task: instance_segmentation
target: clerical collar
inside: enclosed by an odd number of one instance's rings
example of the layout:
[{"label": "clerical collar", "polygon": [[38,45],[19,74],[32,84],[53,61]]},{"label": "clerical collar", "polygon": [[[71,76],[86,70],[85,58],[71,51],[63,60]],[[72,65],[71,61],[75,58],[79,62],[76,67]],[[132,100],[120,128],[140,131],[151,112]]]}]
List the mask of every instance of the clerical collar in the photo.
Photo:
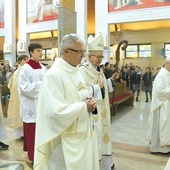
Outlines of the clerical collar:
[{"label": "clerical collar", "polygon": [[69,63],[67,63],[74,67],[78,67],[74,65],[73,65]]},{"label": "clerical collar", "polygon": [[27,61],[27,65],[28,64],[34,69],[41,69],[42,68],[39,62],[35,62],[37,61],[30,59]]}]

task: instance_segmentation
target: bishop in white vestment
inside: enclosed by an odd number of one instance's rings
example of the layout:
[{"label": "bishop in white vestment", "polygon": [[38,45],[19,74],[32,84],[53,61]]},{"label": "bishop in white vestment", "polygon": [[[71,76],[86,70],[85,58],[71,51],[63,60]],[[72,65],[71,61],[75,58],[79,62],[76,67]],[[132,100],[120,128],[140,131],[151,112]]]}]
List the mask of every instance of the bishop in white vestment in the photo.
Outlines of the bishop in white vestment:
[{"label": "bishop in white vestment", "polygon": [[[102,157],[107,155],[107,167],[113,167],[113,163],[112,156],[113,151],[111,139],[110,134],[110,110],[108,92],[109,88],[109,92],[113,91],[112,83],[110,79],[106,80],[106,79],[103,72],[99,67],[100,63],[102,62],[103,56],[103,42],[102,35],[100,35],[90,43],[89,48],[88,60],[82,63],[79,67],[87,85],[91,95],[93,96],[96,101],[97,99],[97,109],[98,113],[96,117],[96,126],[98,139],[99,151],[99,159],[101,162],[101,164],[104,164],[106,157]],[[103,86],[100,85],[103,83]]]}]

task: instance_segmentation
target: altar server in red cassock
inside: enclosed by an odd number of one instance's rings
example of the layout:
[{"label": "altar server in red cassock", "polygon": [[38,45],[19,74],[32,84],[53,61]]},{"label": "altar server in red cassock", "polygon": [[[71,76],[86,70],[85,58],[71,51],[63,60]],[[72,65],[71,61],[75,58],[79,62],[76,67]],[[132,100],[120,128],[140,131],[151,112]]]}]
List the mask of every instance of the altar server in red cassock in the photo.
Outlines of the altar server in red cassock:
[{"label": "altar server in red cassock", "polygon": [[33,161],[34,157],[34,148],[35,134],[36,114],[36,108],[40,86],[43,76],[47,70],[46,67],[39,62],[42,56],[42,45],[38,43],[32,43],[28,46],[28,50],[30,55],[30,59],[21,67],[19,75],[19,83],[18,81],[19,88],[20,108],[20,112],[23,120],[24,138],[24,145],[23,150],[28,152],[28,156],[31,161]]}]

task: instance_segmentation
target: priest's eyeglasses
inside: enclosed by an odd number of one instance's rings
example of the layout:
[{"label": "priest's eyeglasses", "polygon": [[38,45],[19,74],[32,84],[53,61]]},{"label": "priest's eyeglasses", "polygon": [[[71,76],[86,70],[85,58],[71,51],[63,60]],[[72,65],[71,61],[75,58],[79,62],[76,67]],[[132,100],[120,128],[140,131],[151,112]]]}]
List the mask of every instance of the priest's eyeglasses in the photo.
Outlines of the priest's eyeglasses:
[{"label": "priest's eyeglasses", "polygon": [[71,48],[67,48],[70,50],[77,53],[81,54],[81,55],[85,53],[87,51],[85,50],[76,50]]},{"label": "priest's eyeglasses", "polygon": [[96,54],[91,54],[91,55],[96,57],[98,59],[103,59],[104,57],[105,56],[94,55]]}]

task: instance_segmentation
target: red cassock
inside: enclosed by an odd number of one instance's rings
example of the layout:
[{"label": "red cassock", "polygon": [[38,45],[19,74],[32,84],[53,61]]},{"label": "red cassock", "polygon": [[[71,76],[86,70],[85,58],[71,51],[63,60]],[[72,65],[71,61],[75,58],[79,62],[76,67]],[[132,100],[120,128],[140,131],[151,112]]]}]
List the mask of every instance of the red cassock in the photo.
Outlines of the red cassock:
[{"label": "red cassock", "polygon": [[[23,122],[24,134],[24,141],[23,150],[28,152],[28,154],[29,160],[33,161],[34,159],[34,151],[35,135],[35,131],[36,123],[27,123]],[[35,62],[35,61],[30,59],[27,63],[28,64],[34,69],[41,69],[41,66],[39,62]]]}]

